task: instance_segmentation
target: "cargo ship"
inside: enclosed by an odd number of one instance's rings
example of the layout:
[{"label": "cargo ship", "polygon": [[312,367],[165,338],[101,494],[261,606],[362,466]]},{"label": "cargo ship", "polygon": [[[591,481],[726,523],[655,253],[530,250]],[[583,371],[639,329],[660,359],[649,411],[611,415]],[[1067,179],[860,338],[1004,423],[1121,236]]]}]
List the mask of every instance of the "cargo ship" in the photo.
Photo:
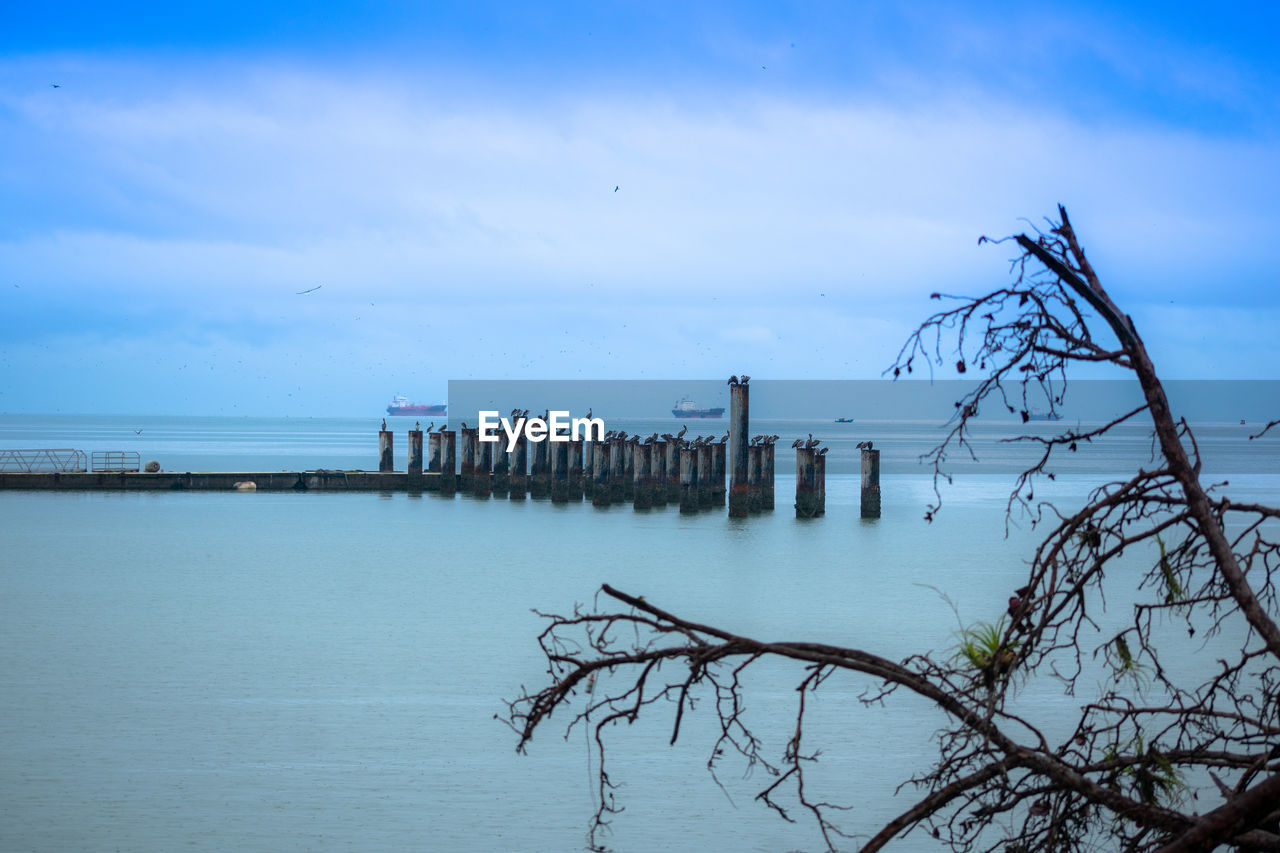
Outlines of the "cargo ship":
[{"label": "cargo ship", "polygon": [[693,401],[686,398],[682,398],[673,405],[672,415],[677,418],[717,419],[722,417],[725,409],[722,407],[698,409]]},{"label": "cargo ship", "polygon": [[400,395],[395,395],[386,409],[388,415],[397,416],[447,416],[447,404],[426,405],[410,403],[407,397]]}]

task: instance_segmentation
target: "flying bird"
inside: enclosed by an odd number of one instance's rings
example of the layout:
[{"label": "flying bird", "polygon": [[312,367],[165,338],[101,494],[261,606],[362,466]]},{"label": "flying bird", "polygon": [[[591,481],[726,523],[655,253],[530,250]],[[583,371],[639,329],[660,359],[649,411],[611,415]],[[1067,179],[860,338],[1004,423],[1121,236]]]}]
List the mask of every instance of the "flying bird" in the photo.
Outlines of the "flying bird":
[{"label": "flying bird", "polygon": [[139,435],[142,433],[142,429],[134,429],[135,435]]},{"label": "flying bird", "polygon": [[51,83],[51,87],[56,89],[57,88],[61,88],[61,84]]},{"label": "flying bird", "polygon": [[313,292],[318,290],[324,285],[317,285],[317,286],[301,291],[296,292],[296,295],[301,295]]},{"label": "flying bird", "polygon": [[619,189],[619,185],[615,185],[615,187],[613,191],[616,193]]}]

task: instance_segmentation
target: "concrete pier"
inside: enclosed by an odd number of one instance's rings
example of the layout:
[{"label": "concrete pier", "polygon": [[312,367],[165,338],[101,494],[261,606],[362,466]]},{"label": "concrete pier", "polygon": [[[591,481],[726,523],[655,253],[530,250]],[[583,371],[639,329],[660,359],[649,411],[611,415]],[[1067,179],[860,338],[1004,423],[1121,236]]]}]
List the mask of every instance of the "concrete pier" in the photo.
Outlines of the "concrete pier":
[{"label": "concrete pier", "polygon": [[775,507],[774,489],[775,477],[775,447],[773,439],[766,441],[761,450],[759,482],[761,501],[761,510],[772,511]]},{"label": "concrete pier", "polygon": [[592,442],[592,488],[591,492],[593,506],[608,506],[611,502],[611,491],[609,479],[610,473],[610,445],[605,442]]},{"label": "concrete pier", "polygon": [[881,517],[880,468],[880,451],[873,449],[863,449],[861,453],[861,518],[877,518]]},{"label": "concrete pier", "polygon": [[818,516],[815,451],[810,447],[798,447],[796,451],[796,489],[795,510],[797,518],[812,518]]},{"label": "concrete pier", "polygon": [[749,510],[749,486],[748,481],[749,447],[749,386],[745,384],[730,383],[729,459],[728,463],[730,484],[729,488],[728,505],[730,517],[747,517]]},{"label": "concrete pier", "polygon": [[698,456],[697,449],[691,446],[685,446],[680,449],[679,458],[679,507],[681,513],[693,513],[699,510],[698,496],[698,467],[697,462]]},{"label": "concrete pier", "polygon": [[509,475],[509,487],[508,492],[510,500],[525,500],[528,492],[528,446],[526,437],[522,434],[517,437],[515,446],[510,454]]},{"label": "concrete pier", "polygon": [[420,429],[408,430],[408,463],[407,468],[408,480],[412,487],[421,487],[423,468],[423,433]]},{"label": "concrete pier", "polygon": [[438,474],[441,472],[441,435],[437,432],[432,432],[427,435],[427,472]]},{"label": "concrete pier", "polygon": [[379,472],[385,473],[394,471],[394,458],[393,447],[394,443],[393,432],[384,429],[379,432]]}]

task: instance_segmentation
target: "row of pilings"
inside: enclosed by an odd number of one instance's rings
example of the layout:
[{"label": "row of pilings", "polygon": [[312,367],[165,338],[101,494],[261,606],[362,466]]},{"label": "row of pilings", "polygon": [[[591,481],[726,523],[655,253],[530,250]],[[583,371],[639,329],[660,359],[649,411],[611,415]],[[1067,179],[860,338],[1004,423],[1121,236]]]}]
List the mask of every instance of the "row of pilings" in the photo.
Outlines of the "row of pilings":
[{"label": "row of pilings", "polygon": [[[549,498],[554,502],[589,500],[598,507],[631,502],[638,510],[678,503],[681,513],[726,506],[732,518],[774,509],[775,444],[779,435],[749,435],[749,377],[730,377],[730,424],[726,435],[685,438],[686,426],[676,435],[656,433],[646,438],[612,430],[597,440],[574,439],[562,434],[558,440],[529,441],[522,431],[510,445],[501,434],[498,441],[481,441],[478,428],[428,430],[424,471],[443,493],[469,492],[478,496],[504,495],[512,499]],[[815,518],[826,514],[825,471],[827,450],[811,435],[792,444],[796,452],[796,517]],[[880,516],[879,451],[862,441],[862,477],[861,516],[867,519]],[[409,430],[409,485],[424,485],[423,431]],[[379,437],[380,471],[392,471],[392,436],[385,425]],[[514,410],[511,418],[527,417],[529,411]]]}]

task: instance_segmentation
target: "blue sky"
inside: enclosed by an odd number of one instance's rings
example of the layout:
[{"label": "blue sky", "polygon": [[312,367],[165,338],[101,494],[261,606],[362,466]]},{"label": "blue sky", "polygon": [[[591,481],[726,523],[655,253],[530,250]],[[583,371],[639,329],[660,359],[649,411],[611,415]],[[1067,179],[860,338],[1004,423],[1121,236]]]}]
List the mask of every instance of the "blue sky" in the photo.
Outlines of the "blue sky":
[{"label": "blue sky", "polygon": [[976,245],[979,234],[1004,235],[1066,203],[1111,293],[1129,311],[1168,378],[1276,378],[1280,79],[1270,6],[1219,8],[1211,15],[1153,4],[1041,4],[1010,9],[987,4],[698,3],[74,4],[8,9],[0,33],[0,411],[304,415],[376,414],[394,392],[434,402],[450,378],[669,378],[674,377],[873,378],[886,366],[937,290],[977,293],[1005,281],[1009,248]]}]

